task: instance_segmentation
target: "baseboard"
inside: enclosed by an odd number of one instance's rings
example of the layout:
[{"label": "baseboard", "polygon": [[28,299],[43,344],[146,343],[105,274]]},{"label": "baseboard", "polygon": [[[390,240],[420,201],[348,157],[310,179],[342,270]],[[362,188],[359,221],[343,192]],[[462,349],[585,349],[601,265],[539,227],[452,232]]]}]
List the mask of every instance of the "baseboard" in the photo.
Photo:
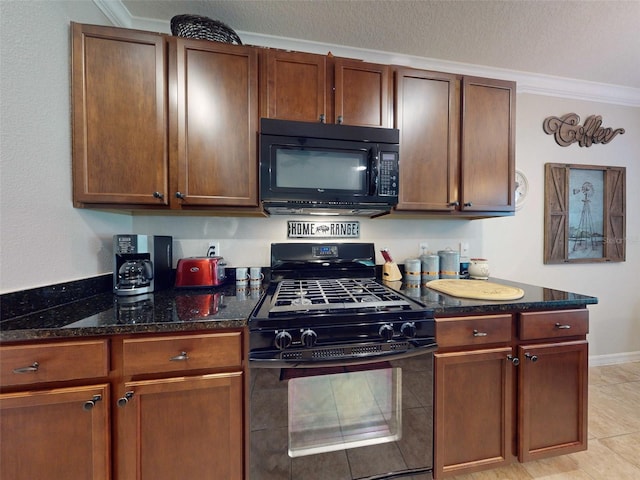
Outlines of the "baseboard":
[{"label": "baseboard", "polygon": [[589,367],[598,366],[619,364],[623,363],[640,361],[640,351],[635,352],[627,352],[623,353],[602,355],[592,356],[589,357]]}]

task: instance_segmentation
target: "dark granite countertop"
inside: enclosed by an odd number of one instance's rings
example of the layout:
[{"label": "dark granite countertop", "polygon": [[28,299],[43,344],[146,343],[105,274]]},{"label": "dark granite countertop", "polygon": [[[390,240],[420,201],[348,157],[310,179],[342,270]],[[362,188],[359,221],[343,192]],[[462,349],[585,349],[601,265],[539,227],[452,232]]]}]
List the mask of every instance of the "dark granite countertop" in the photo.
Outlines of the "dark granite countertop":
[{"label": "dark granite countertop", "polygon": [[435,315],[447,316],[465,314],[493,313],[557,309],[580,308],[590,304],[597,304],[598,300],[596,297],[511,281],[497,278],[489,278],[489,282],[521,288],[524,292],[524,296],[520,299],[503,301],[489,300],[480,300],[456,297],[441,293],[424,286],[417,288],[408,288],[406,284],[401,282],[392,282],[386,283],[434,310]]},{"label": "dark granite countertop", "polygon": [[0,343],[57,338],[142,333],[187,332],[244,327],[263,290],[249,290],[246,295],[237,294],[234,283],[214,288],[167,289],[159,292],[128,297],[113,295],[110,291],[97,294],[65,304],[2,320],[0,324]]},{"label": "dark granite countertop", "polygon": [[[3,310],[11,311],[0,320],[0,342],[16,342],[55,338],[68,338],[105,335],[171,332],[190,332],[244,327],[263,290],[250,291],[245,295],[236,294],[234,282],[216,288],[194,289],[170,289],[150,294],[131,297],[121,297],[113,295],[110,290],[81,297],[82,288],[75,284],[43,288],[33,292],[7,295],[3,296]],[[424,286],[417,288],[409,288],[401,282],[392,282],[388,284],[433,309],[436,316],[527,311],[549,309],[579,308],[599,302],[595,297],[500,279],[490,278],[492,282],[521,288],[526,293],[522,299],[507,301],[488,301],[459,298],[437,292]],[[49,306],[47,302],[53,291],[67,293],[75,290],[72,300],[60,305]],[[36,305],[40,307],[27,312],[29,305]]]}]

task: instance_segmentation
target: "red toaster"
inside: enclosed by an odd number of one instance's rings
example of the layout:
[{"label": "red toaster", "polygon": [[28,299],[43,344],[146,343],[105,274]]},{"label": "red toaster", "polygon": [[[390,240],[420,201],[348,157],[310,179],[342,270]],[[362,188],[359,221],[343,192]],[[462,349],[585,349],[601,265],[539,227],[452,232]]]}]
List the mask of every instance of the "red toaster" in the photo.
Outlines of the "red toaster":
[{"label": "red toaster", "polygon": [[221,285],[226,280],[225,268],[226,264],[223,257],[213,256],[215,257],[191,257],[178,260],[176,272],[176,287],[209,287]]}]

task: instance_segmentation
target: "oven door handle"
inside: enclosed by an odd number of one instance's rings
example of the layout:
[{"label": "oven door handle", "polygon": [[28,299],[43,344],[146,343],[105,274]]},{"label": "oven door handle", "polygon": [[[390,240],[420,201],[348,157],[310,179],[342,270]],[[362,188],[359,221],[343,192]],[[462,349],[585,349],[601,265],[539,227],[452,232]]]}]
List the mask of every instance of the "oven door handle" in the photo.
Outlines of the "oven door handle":
[{"label": "oven door handle", "polygon": [[345,366],[350,365],[376,363],[382,360],[398,360],[426,354],[437,350],[437,343],[432,339],[412,339],[407,342],[411,344],[411,347],[403,351],[395,350],[391,350],[378,353],[370,353],[359,355],[329,358],[319,360],[311,359],[284,359],[280,358],[281,352],[249,352],[249,358],[250,368],[316,368],[334,366]]}]

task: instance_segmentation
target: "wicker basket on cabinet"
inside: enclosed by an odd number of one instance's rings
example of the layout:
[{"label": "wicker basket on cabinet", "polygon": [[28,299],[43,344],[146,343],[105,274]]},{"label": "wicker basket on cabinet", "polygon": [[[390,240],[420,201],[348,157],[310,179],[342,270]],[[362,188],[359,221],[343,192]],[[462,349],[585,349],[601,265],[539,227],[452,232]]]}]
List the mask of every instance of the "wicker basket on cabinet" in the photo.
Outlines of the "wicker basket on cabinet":
[{"label": "wicker basket on cabinet", "polygon": [[172,35],[194,39],[203,39],[213,41],[242,45],[241,39],[235,31],[222,22],[204,16],[184,14],[173,16],[170,23]]}]

